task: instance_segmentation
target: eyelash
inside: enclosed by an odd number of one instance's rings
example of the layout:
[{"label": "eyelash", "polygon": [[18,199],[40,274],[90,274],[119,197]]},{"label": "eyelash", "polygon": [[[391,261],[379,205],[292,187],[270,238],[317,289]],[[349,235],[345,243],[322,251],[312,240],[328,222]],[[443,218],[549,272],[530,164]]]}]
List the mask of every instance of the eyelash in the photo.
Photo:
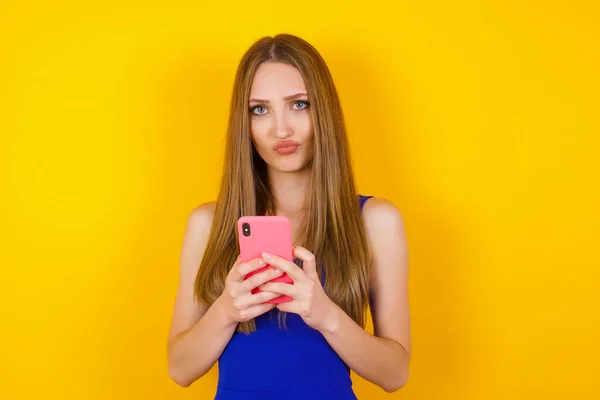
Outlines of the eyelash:
[{"label": "eyelash", "polygon": [[[304,105],[304,108],[298,109],[296,110],[301,111],[306,109],[310,106],[310,102],[309,102],[305,100],[297,100],[299,101],[295,101],[294,104],[301,103]],[[255,115],[259,116],[265,114],[254,114],[254,112],[257,108],[261,107],[266,108],[265,106],[261,105],[257,105],[250,108],[250,112]]]}]

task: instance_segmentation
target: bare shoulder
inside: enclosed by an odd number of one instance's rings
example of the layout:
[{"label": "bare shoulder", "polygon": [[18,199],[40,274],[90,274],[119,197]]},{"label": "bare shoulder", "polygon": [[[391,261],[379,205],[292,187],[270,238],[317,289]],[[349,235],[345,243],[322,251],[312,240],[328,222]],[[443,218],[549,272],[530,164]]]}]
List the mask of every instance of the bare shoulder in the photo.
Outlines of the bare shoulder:
[{"label": "bare shoulder", "polygon": [[367,200],[363,208],[363,218],[369,239],[375,239],[382,238],[391,233],[398,235],[404,236],[404,223],[402,215],[400,211],[396,205],[390,201],[382,198],[373,197]]},{"label": "bare shoulder", "polygon": [[205,248],[208,241],[212,226],[216,206],[216,202],[207,202],[199,205],[192,209],[187,218],[181,251],[181,274],[184,279],[190,279],[196,275]]},{"label": "bare shoulder", "polygon": [[198,233],[196,234],[206,233],[206,230],[210,231],[210,230],[214,216],[216,206],[216,202],[214,201],[212,202],[202,203],[191,210],[188,216],[186,229],[192,233]]},{"label": "bare shoulder", "polygon": [[205,248],[211,231],[216,206],[216,202],[207,202],[197,206],[190,211],[187,218],[181,251],[181,275],[182,279],[190,280],[195,277]]},{"label": "bare shoulder", "polygon": [[210,235],[216,206],[216,202],[207,202],[199,205],[192,209],[188,215],[181,250],[180,270],[181,275],[181,279],[188,281],[194,280]]},{"label": "bare shoulder", "polygon": [[408,266],[408,248],[404,222],[401,212],[395,204],[388,200],[374,197],[369,199],[363,207],[363,219],[369,247],[374,268],[372,272],[372,285],[376,288],[382,284],[381,278],[385,276],[392,276],[389,274],[406,274]]}]

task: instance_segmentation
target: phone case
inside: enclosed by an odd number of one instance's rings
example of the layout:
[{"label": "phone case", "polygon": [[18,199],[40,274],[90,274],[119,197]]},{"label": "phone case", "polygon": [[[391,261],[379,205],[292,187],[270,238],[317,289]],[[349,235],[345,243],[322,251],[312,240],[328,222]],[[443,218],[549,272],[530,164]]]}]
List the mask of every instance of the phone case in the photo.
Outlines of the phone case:
[{"label": "phone case", "polygon": [[[238,221],[238,232],[241,260],[243,262],[261,257],[263,252],[273,254],[293,262],[293,245],[290,222],[288,218],[281,216],[243,216]],[[265,303],[278,304],[284,302],[291,301],[292,298],[286,295],[282,295]],[[270,281],[273,282],[284,282],[289,284],[293,284],[293,280],[285,273],[280,276]],[[268,264],[267,265],[246,275],[246,279],[260,272],[273,267]],[[256,288],[252,290],[253,294],[260,292],[260,289]],[[250,230],[245,232],[245,227]]]}]

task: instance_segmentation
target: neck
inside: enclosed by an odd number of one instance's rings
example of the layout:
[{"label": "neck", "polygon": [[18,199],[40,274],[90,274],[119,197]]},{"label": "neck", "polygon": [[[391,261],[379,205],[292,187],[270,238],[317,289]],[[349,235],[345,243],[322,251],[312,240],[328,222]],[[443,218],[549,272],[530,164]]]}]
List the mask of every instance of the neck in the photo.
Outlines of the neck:
[{"label": "neck", "polygon": [[300,171],[290,173],[286,172],[276,171],[269,169],[268,174],[270,186],[274,197],[275,214],[288,217],[292,221],[297,221],[302,218],[305,208],[308,190],[309,189],[311,172],[308,167]]}]

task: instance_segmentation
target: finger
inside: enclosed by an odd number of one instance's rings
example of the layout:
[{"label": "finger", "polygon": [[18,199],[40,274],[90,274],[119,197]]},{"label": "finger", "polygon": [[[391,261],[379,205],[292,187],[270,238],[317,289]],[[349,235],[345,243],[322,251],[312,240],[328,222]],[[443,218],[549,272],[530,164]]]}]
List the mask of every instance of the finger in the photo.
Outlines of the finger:
[{"label": "finger", "polygon": [[301,290],[298,286],[287,283],[281,282],[268,282],[260,287],[260,290],[269,292],[273,292],[278,293],[289,296],[295,299],[299,298],[301,295]]},{"label": "finger", "polygon": [[247,274],[257,270],[266,266],[266,262],[260,257],[238,264],[237,271],[235,277],[239,280],[244,280]]},{"label": "finger", "polygon": [[303,270],[309,277],[314,278],[319,278],[316,269],[316,263],[315,256],[308,250],[300,246],[295,247],[293,252],[294,256],[295,256],[303,261]]},{"label": "finger", "polygon": [[282,295],[279,293],[267,291],[262,291],[251,295],[250,304],[254,305],[255,304],[261,304],[274,299]]},{"label": "finger", "polygon": [[307,280],[307,276],[296,264],[292,262],[275,255],[268,253],[263,253],[262,255],[264,260],[269,264],[279,268],[285,272],[296,282],[304,282]]},{"label": "finger", "polygon": [[280,294],[273,292],[262,291],[255,294],[249,293],[239,298],[234,301],[236,308],[241,309],[245,309],[251,307],[255,305],[260,304],[273,299],[280,296]]},{"label": "finger", "polygon": [[240,315],[243,320],[249,320],[265,313],[275,308],[276,304],[257,304],[259,305],[254,305],[245,309],[240,311]]},{"label": "finger", "polygon": [[282,275],[284,272],[277,268],[269,268],[264,271],[262,271],[248,278],[242,282],[239,286],[240,292],[244,293],[249,292],[253,289],[263,284],[268,281],[278,277]]},{"label": "finger", "polygon": [[288,301],[288,302],[284,302],[277,304],[277,308],[281,311],[294,313],[300,315],[300,309],[297,301]]}]

